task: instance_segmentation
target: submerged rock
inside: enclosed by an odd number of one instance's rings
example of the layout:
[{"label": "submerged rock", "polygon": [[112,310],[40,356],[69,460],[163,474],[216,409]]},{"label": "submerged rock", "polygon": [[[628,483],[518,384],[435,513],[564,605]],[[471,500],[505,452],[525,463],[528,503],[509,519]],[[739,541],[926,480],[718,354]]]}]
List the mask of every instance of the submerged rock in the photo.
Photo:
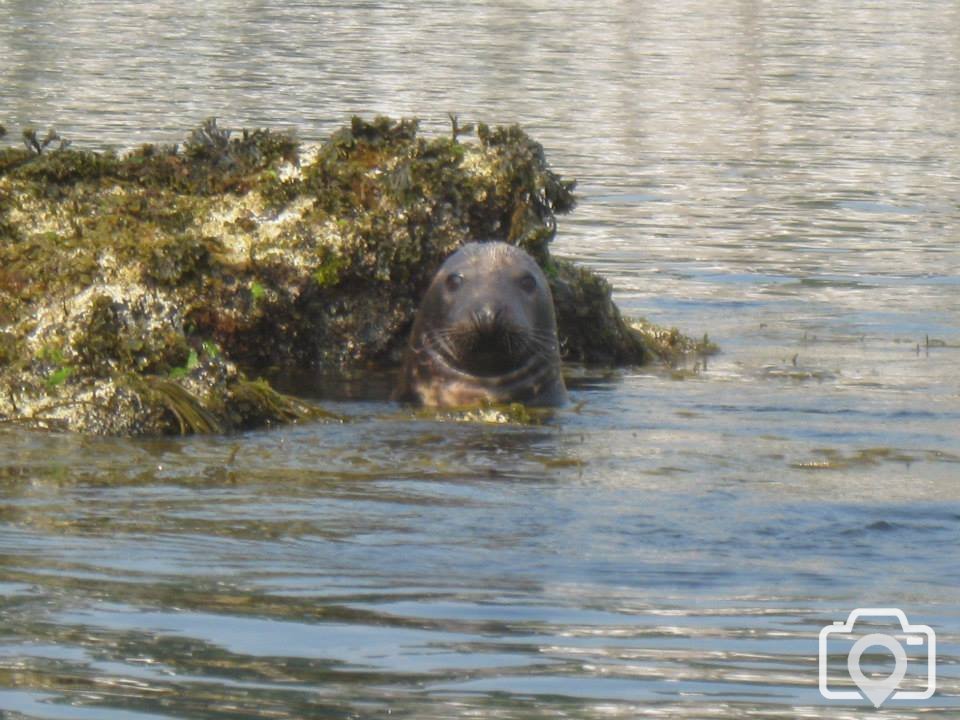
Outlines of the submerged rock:
[{"label": "submerged rock", "polygon": [[0,417],[2,421],[96,433],[123,434],[217,432],[318,416],[318,409],[249,378],[280,368],[352,369],[398,362],[419,298],[441,261],[462,243],[481,238],[506,240],[526,248],[543,266],[552,283],[566,360],[637,365],[671,350],[621,319],[605,281],[591,272],[552,258],[547,247],[555,232],[555,216],[574,207],[573,185],[550,171],[541,148],[520,129],[477,127],[477,141],[463,141],[455,123],[452,137],[420,138],[415,120],[355,119],[319,147],[303,148],[289,135],[260,130],[233,135],[209,120],[180,147],[144,146],[121,156],[72,149],[54,133],[24,132],[24,147],[0,149]]}]

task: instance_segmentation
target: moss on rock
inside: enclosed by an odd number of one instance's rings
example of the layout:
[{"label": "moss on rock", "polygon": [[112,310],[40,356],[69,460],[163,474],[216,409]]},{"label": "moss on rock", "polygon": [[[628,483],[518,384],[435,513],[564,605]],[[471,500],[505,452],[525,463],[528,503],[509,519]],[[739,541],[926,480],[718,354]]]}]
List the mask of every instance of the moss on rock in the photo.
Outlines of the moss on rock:
[{"label": "moss on rock", "polygon": [[263,130],[228,132],[209,119],[179,147],[142,146],[123,155],[76,150],[39,141],[0,150],[0,420],[89,432],[121,434],[215,432],[316,416],[317,409],[248,378],[281,367],[347,370],[398,362],[419,298],[441,261],[462,243],[475,239],[502,239],[525,247],[545,268],[552,279],[565,355],[569,360],[618,364],[641,363],[658,354],[645,336],[621,318],[605,281],[588,271],[550,257],[548,243],[555,233],[556,215],[574,207],[573,185],[549,170],[542,148],[517,127],[477,127],[478,141],[463,141],[456,125],[452,136],[422,138],[415,120],[355,119],[317,147],[304,148],[290,135]]}]

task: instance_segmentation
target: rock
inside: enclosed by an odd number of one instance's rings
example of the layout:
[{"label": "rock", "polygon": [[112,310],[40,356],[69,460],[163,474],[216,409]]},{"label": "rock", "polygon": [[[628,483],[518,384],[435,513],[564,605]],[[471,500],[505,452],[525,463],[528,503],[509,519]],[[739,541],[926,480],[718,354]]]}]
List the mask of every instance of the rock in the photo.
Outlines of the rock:
[{"label": "rock", "polygon": [[455,124],[453,137],[422,138],[414,120],[355,119],[318,147],[302,148],[292,136],[265,130],[226,132],[212,119],[191,134],[183,147],[142,146],[123,155],[75,150],[53,133],[24,147],[0,149],[0,421],[102,434],[218,432],[321,416],[318,407],[274,391],[265,381],[248,379],[281,368],[354,369],[398,362],[419,298],[441,261],[463,242],[482,238],[508,240],[532,252],[552,279],[566,358],[589,363],[639,364],[656,355],[646,337],[621,318],[605,281],[590,272],[550,257],[548,245],[555,232],[556,215],[574,208],[573,185],[550,171],[541,147],[518,128],[477,127],[477,141],[465,141]]}]

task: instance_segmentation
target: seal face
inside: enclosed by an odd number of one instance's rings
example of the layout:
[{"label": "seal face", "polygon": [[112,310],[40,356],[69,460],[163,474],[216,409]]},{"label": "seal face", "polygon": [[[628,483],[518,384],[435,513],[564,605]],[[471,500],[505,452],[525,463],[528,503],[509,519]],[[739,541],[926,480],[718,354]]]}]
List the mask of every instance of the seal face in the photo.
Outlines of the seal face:
[{"label": "seal face", "polygon": [[443,263],[425,294],[412,329],[397,398],[440,407],[462,406],[484,402],[522,402],[529,405],[559,405],[567,400],[562,375],[554,307],[548,283],[535,261],[521,249],[501,242],[475,242],[464,245]]}]

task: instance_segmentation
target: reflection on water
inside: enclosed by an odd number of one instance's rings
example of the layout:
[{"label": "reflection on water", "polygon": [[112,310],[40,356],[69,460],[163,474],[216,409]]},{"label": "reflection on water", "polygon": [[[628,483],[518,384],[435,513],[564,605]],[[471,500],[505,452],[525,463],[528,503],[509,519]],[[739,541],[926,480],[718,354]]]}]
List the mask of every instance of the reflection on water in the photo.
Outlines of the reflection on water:
[{"label": "reflection on water", "polygon": [[581,205],[561,223],[557,249],[605,272],[626,311],[710,334],[725,350],[699,375],[653,370],[600,373],[570,368],[573,404],[539,426],[488,425],[415,415],[386,401],[390,377],[334,384],[317,377],[308,384],[345,420],[232,437],[133,441],[33,434],[0,427],[0,711],[17,718],[596,717],[874,717],[865,704],[835,707],[817,693],[818,629],[859,606],[898,606],[939,634],[939,694],[927,704],[888,702],[884,717],[954,717],[960,704],[960,611],[955,588],[960,531],[959,256],[955,250],[960,189],[959,9],[952,2],[706,2],[593,4],[532,0],[522,3],[101,3],[0,2],[0,124],[54,126],[81,148],[177,141],[209,114],[227,125],[295,126],[305,139],[321,139],[352,112],[421,115],[429,132],[445,132],[446,111],[486,122],[523,122],[563,174],[580,179]]}]

